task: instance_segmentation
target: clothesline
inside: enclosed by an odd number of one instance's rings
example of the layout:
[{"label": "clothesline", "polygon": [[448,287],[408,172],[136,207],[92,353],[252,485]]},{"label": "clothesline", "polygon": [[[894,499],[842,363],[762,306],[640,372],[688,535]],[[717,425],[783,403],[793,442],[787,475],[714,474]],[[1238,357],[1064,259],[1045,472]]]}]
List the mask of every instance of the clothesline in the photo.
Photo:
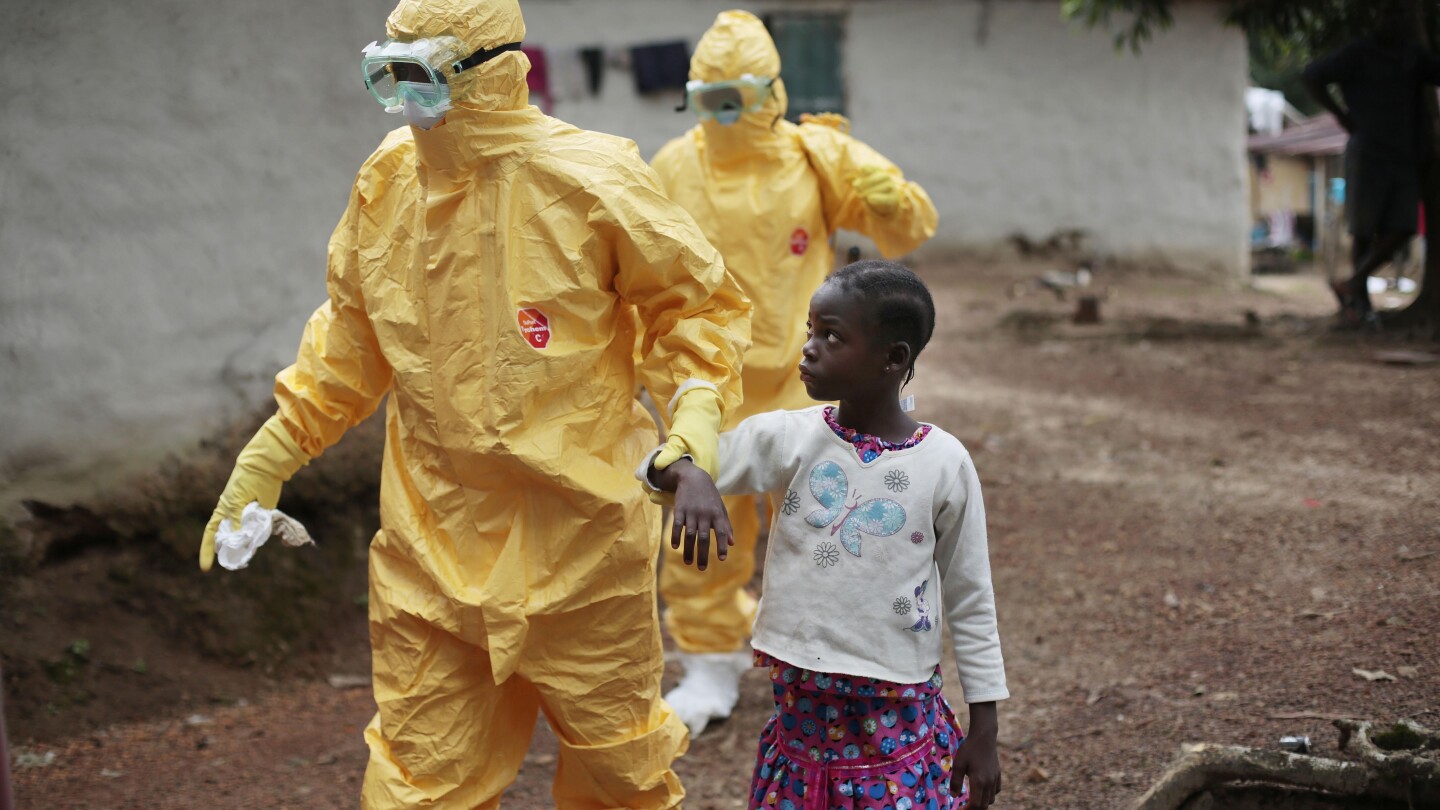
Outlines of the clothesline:
[{"label": "clothesline", "polygon": [[573,47],[525,46],[522,51],[530,58],[531,70],[527,80],[532,101],[548,113],[556,101],[569,101],[598,97],[603,87],[604,72],[607,67],[632,70],[636,94],[650,94],[667,90],[683,90],[689,73],[689,47],[683,39],[629,46],[608,48],[596,45]]}]

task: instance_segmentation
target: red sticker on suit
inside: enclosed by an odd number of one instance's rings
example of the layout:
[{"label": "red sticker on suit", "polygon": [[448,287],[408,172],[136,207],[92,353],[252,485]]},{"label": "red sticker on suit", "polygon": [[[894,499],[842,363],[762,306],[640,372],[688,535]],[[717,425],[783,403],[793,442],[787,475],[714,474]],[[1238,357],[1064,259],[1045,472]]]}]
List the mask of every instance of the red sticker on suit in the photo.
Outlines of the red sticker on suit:
[{"label": "red sticker on suit", "polygon": [[534,348],[544,350],[548,344],[551,334],[548,319],[541,311],[535,308],[523,308],[518,311],[518,321],[521,332],[527,342]]},{"label": "red sticker on suit", "polygon": [[793,254],[798,256],[804,254],[808,248],[809,238],[807,231],[803,228],[797,228],[793,232],[790,238],[790,249]]}]

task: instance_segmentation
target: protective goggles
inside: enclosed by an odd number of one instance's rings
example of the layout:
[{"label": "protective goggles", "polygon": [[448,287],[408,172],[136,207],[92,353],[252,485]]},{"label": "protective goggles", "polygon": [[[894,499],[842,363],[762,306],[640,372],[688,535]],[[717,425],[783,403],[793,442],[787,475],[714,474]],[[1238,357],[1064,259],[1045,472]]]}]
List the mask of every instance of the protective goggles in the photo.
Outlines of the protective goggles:
[{"label": "protective goggles", "polygon": [[465,45],[456,37],[443,36],[404,42],[387,40],[383,43],[373,42],[363,50],[362,69],[366,86],[374,98],[390,113],[400,112],[406,99],[436,112],[450,107],[450,89],[447,78],[488,61],[505,52],[520,50],[521,43],[510,43],[491,49],[482,49],[465,56]]},{"label": "protective goggles", "polygon": [[736,79],[709,83],[694,81],[687,82],[685,102],[678,110],[693,108],[700,120],[713,119],[722,124],[733,124],[742,114],[757,111],[769,100],[774,79],[745,74]]}]

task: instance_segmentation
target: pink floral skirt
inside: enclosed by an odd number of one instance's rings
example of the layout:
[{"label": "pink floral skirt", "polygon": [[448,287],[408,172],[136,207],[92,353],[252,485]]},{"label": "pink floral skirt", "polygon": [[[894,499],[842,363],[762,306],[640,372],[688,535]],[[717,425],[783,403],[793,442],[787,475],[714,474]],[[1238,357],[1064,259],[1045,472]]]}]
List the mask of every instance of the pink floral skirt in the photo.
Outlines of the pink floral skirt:
[{"label": "pink floral skirt", "polygon": [[777,708],[762,732],[752,781],[749,807],[788,810],[951,810],[965,806],[967,796],[950,793],[953,757],[964,737],[942,692],[939,668],[926,683],[905,685],[875,679],[812,672],[757,652],[756,666],[769,666]]}]

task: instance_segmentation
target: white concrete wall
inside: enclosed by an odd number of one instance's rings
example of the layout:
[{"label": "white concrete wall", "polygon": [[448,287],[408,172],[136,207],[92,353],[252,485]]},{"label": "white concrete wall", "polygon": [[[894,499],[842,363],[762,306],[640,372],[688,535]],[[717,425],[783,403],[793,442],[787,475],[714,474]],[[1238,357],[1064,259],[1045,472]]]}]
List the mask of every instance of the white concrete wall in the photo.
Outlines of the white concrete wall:
[{"label": "white concrete wall", "polygon": [[[1222,26],[1218,3],[1185,3],[1177,9],[1174,28],[1148,43],[1139,57],[1113,49],[1109,34],[1062,21],[1056,0],[914,0],[789,2],[758,0],[745,6],[758,13],[788,9],[833,10],[848,13],[844,72],[854,133],[898,163],[931,194],[941,214],[940,230],[926,252],[984,249],[1004,243],[1012,233],[1040,240],[1061,229],[1084,228],[1100,253],[1201,272],[1237,277],[1248,268],[1244,92],[1249,60],[1241,32]],[[719,11],[736,5],[723,0],[526,0],[529,42],[547,46],[605,45],[615,47],[651,40],[683,38],[693,44]],[[631,74],[611,68],[599,98],[557,103],[554,114],[578,125],[634,138],[647,157],[694,122],[690,116],[673,112],[679,93],[644,99],[635,96]]]},{"label": "white concrete wall", "polygon": [[[7,17],[8,46],[0,56],[0,232],[0,517],[20,498],[82,497],[266,404],[274,372],[291,360],[305,316],[323,297],[324,247],[360,162],[398,118],[382,114],[363,90],[357,65],[360,47],[379,37],[392,0],[114,3],[76,0],[14,7]],[[1242,35],[1222,28],[1211,5],[1186,5],[1140,59],[1113,51],[1107,35],[1062,24],[1056,0],[995,0],[983,43],[978,35],[985,5],[975,0],[757,0],[752,10],[835,9],[849,13],[845,71],[856,134],[894,159],[929,190],[941,212],[941,231],[930,250],[988,248],[1019,232],[1038,239],[1062,228],[1088,228],[1100,251],[1230,274],[1242,271],[1247,223],[1242,125],[1246,59]],[[532,45],[618,47],[678,37],[693,43],[730,0],[523,0]],[[694,120],[672,111],[679,94],[641,100],[628,71],[608,67],[601,98],[561,102],[554,113],[579,125],[633,137],[647,157]]]},{"label": "white concrete wall", "polygon": [[[1140,57],[1114,51],[1107,34],[1062,23],[1054,2],[994,2],[985,44],[975,41],[979,3],[907,3],[857,5],[851,31],[883,23],[906,32],[894,49],[850,49],[849,78],[860,133],[886,150],[903,150],[904,161],[933,194],[942,216],[941,245],[983,244],[1017,232],[1040,238],[1062,228],[1085,228],[1100,252],[1170,264],[1182,269],[1237,275],[1245,270],[1246,207],[1243,94],[1249,61],[1242,33],[1222,27],[1216,5],[1188,5],[1177,9],[1175,28],[1148,44]],[[887,82],[882,74],[897,67],[897,54],[915,55],[916,84]]]},{"label": "white concrete wall", "polygon": [[222,3],[79,1],[6,5],[7,47],[0,51],[0,240],[0,510],[11,515],[16,498],[84,496],[122,472],[148,467],[163,453],[186,450],[200,437],[266,400],[274,373],[292,358],[306,316],[324,298],[324,246],[344,207],[355,170],[397,119],[383,114],[365,92],[357,63],[362,46],[384,35],[383,20],[393,0],[305,3],[271,0]]}]

